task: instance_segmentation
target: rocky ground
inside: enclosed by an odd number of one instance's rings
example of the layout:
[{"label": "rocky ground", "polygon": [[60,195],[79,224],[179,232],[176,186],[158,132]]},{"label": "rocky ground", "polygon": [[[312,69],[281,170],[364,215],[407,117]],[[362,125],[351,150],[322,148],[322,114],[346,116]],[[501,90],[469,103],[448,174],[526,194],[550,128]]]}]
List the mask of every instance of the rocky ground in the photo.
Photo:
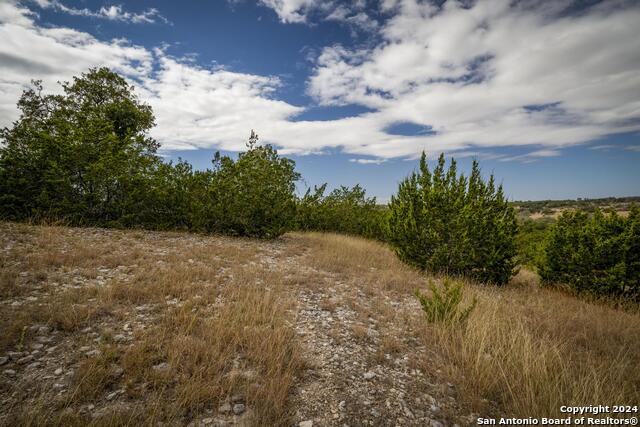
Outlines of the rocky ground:
[{"label": "rocky ground", "polygon": [[[0,349],[0,424],[66,424],[124,425],[139,421],[159,425],[265,425],[276,424],[308,426],[412,425],[433,426],[472,424],[476,416],[458,403],[457,389],[440,369],[438,352],[424,341],[424,320],[411,291],[422,279],[399,265],[387,249],[358,240],[349,247],[341,237],[294,233],[272,242],[172,233],[30,226],[2,223],[0,227],[0,313],[4,331]],[[227,308],[234,300],[233,286],[263,286],[274,299],[250,303],[264,308],[264,318],[235,326],[222,322],[241,309],[248,312],[238,317],[240,324],[253,315],[251,307]],[[193,316],[191,322],[214,321],[178,333],[172,328],[186,314]],[[230,347],[237,349],[211,362],[207,349]],[[266,321],[269,332],[241,336],[243,331],[263,327]],[[158,409],[157,416],[147,415],[160,405],[181,410]],[[263,297],[241,294],[242,302]],[[262,361],[260,353],[281,355]],[[219,336],[231,337],[226,344],[217,342]],[[298,364],[289,353],[299,352]],[[267,391],[251,391],[259,386]]]}]

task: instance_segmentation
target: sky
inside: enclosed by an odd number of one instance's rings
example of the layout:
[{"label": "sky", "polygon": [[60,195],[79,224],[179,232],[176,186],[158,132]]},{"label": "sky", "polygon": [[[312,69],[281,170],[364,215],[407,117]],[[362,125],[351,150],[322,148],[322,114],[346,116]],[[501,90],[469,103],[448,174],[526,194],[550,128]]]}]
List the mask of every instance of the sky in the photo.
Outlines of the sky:
[{"label": "sky", "polygon": [[46,92],[60,92],[59,81],[67,81],[92,67],[108,66],[132,82],[140,99],[153,107],[157,125],[150,134],[161,143],[160,154],[168,160],[185,159],[198,168],[207,168],[216,149],[232,156],[243,150],[252,128],[259,134],[261,143],[274,145],[280,153],[293,158],[303,178],[297,191],[327,182],[330,187],[360,184],[381,202],[387,202],[402,179],[415,169],[422,150],[433,160],[440,152],[457,159],[464,173],[477,158],[485,175],[493,173],[512,200],[529,200],[640,195],[640,2],[617,0],[498,0],[470,1],[366,0],[210,0],[204,1],[0,0],[0,128],[18,119],[17,100],[32,79],[42,79]]}]

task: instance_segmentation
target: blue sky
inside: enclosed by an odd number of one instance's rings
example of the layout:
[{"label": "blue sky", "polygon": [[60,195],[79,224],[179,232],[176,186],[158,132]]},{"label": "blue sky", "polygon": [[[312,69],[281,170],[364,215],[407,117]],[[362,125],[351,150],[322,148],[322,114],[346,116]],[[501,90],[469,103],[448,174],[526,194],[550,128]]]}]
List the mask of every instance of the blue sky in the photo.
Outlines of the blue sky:
[{"label": "blue sky", "polygon": [[465,171],[476,157],[486,174],[493,173],[513,200],[640,195],[640,38],[640,5],[630,1],[531,1],[435,2],[412,0],[263,0],[173,1],[5,0],[0,6],[0,94],[0,126],[6,126],[16,118],[15,100],[31,78],[42,79],[47,90],[56,91],[58,80],[66,80],[92,66],[109,66],[132,80],[141,98],[153,106],[157,119],[156,136],[167,159],[185,158],[198,168],[208,167],[214,150],[233,154],[242,149],[251,129],[294,159],[304,178],[299,190],[327,181],[330,186],[360,184],[383,202],[396,190],[398,182],[416,166],[416,158],[423,149],[432,157],[443,151],[457,158]]}]

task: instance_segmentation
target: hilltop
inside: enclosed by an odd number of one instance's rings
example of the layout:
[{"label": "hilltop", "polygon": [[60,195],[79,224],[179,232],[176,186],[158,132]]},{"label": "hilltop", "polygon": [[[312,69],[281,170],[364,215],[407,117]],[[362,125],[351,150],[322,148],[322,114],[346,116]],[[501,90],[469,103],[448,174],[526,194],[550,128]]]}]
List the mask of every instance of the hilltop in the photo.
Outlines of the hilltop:
[{"label": "hilltop", "polygon": [[403,265],[385,245],[370,240],[327,233],[290,233],[271,241],[171,232],[130,231],[0,223],[0,316],[4,331],[0,339],[0,425],[103,425],[126,424],[185,425],[432,425],[470,425],[479,416],[551,416],[562,404],[582,402],[620,404],[638,402],[640,379],[636,368],[640,363],[640,315],[635,311],[622,311],[537,286],[534,274],[523,271],[504,289],[466,283],[467,298],[476,297],[480,301],[464,330],[428,325],[412,292],[433,278]]}]

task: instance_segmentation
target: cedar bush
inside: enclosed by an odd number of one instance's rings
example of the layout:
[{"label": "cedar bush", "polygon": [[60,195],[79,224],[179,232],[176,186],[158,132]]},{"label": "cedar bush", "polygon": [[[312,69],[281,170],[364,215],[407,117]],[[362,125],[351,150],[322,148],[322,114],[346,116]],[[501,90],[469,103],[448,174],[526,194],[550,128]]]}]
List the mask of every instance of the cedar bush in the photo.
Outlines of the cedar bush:
[{"label": "cedar bush", "polygon": [[550,284],[562,284],[579,293],[587,293],[596,296],[612,296],[638,300],[640,296],[640,208],[632,207],[629,215],[626,219],[613,211],[605,213],[597,208],[592,215],[582,211],[565,211],[551,228],[543,247],[543,255],[537,264],[543,283]]},{"label": "cedar bush", "polygon": [[464,322],[475,307],[478,299],[474,298],[470,305],[464,308],[461,307],[463,296],[463,283],[460,281],[455,281],[450,278],[445,277],[441,286],[436,286],[432,281],[429,283],[430,295],[425,295],[416,289],[415,294],[420,303],[428,322],[433,323],[459,323]]},{"label": "cedar bush", "polygon": [[214,169],[209,173],[210,177],[206,192],[204,205],[199,215],[198,224],[207,231],[244,236],[264,238],[273,238],[279,236],[288,230],[294,218],[295,212],[295,183],[300,177],[296,171],[294,161],[279,156],[272,146],[255,146],[258,136],[252,131],[247,152],[241,153],[236,161],[227,156],[214,155]]},{"label": "cedar bush", "polygon": [[456,162],[453,158],[446,172],[444,155],[440,155],[436,168],[431,172],[428,167],[424,152],[419,163],[419,170],[400,183],[397,194],[392,197],[389,205],[388,238],[400,258],[409,264],[432,271],[453,274],[467,275],[481,281],[504,285],[513,274],[515,265],[517,222],[515,212],[504,197],[502,187],[495,188],[493,175],[486,183],[481,177],[478,163],[474,160],[470,177],[458,175]]},{"label": "cedar bush", "polygon": [[295,225],[297,229],[305,231],[328,231],[349,234],[359,235],[384,241],[384,222],[386,211],[384,207],[376,206],[376,197],[367,197],[365,190],[358,185],[351,188],[343,186],[334,190],[325,197],[326,183],[319,187],[315,186],[312,192],[309,188],[303,197],[298,200],[296,214]]}]

